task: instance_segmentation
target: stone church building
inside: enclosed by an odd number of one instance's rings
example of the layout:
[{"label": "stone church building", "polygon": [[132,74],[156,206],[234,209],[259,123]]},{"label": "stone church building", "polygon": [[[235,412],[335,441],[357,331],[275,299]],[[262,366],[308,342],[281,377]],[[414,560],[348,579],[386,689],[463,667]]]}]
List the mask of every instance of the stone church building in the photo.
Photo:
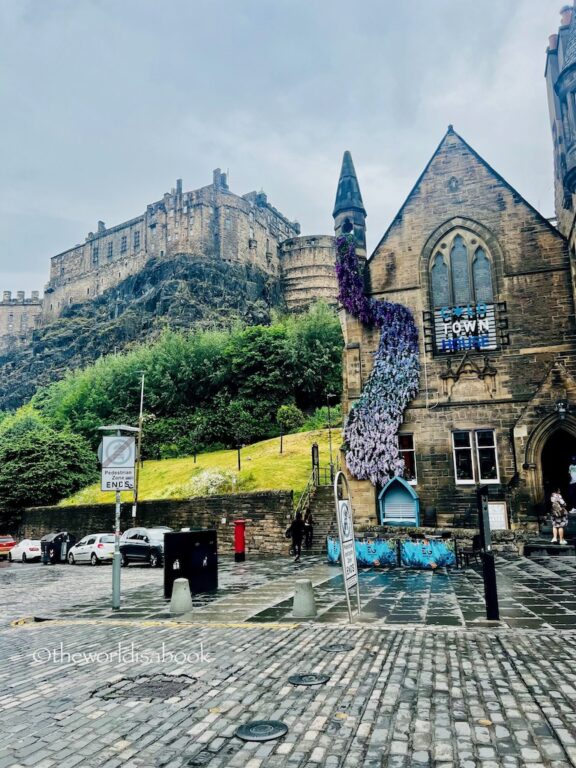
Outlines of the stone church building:
[{"label": "stone church building", "polygon": [[[447,133],[363,269],[367,294],[375,299],[403,304],[412,311],[419,333],[420,388],[405,413],[398,440],[405,467],[404,479],[380,488],[367,481],[350,481],[355,510],[360,525],[408,519],[418,505],[420,523],[435,516],[440,525],[463,525],[474,520],[476,487],[487,486],[492,504],[507,525],[534,521],[543,513],[550,492],[556,485],[568,493],[568,467],[576,453],[576,322],[575,318],[576,218],[576,12],[565,7],[559,34],[550,37],[546,71],[554,143],[557,228],[537,211],[450,126]],[[341,315],[345,338],[344,412],[357,402],[369,376],[379,340],[379,329],[365,326],[342,310]],[[345,154],[334,211],[336,235],[353,229],[358,257],[364,266],[366,213],[351,157]]]}]

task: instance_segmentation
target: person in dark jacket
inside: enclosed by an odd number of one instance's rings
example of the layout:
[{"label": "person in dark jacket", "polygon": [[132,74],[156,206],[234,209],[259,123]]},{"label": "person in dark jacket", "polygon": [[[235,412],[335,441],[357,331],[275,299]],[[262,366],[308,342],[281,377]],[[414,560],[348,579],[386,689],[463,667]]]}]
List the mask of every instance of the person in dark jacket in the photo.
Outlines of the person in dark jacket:
[{"label": "person in dark jacket", "polygon": [[298,512],[292,523],[291,529],[293,548],[294,553],[296,556],[294,562],[300,562],[302,542],[304,535],[305,527],[301,512]]},{"label": "person in dark jacket", "polygon": [[308,550],[312,547],[313,538],[313,534],[314,520],[311,511],[308,511],[304,517],[305,535],[305,545]]}]

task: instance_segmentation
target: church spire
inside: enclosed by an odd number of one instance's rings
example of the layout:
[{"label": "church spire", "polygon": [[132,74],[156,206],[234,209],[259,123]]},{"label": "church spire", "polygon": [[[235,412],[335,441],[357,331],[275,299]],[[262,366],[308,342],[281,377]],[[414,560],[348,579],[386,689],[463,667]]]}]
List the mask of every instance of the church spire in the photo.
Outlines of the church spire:
[{"label": "church spire", "polygon": [[350,152],[346,150],[344,153],[337,191],[333,215],[335,222],[335,231],[337,236],[351,232],[354,232],[358,246],[365,249],[365,220],[367,215],[364,206],[354,166]]}]

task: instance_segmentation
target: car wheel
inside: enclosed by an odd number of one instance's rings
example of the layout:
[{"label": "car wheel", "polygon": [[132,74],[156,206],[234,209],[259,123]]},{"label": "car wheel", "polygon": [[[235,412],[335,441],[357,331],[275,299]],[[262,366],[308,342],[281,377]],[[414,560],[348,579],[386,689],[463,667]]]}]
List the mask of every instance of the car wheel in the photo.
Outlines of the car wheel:
[{"label": "car wheel", "polygon": [[90,560],[92,566],[96,566],[100,564],[100,562],[97,557],[95,553],[92,553]]},{"label": "car wheel", "polygon": [[[26,563],[27,562],[27,558],[26,553],[22,553],[22,555],[21,559],[22,563]],[[9,558],[10,559],[11,559],[10,555]]]},{"label": "car wheel", "polygon": [[12,562],[12,556],[10,552],[8,554],[8,561],[11,562]]},{"label": "car wheel", "polygon": [[120,563],[121,567],[127,567],[128,565],[128,561],[124,553],[121,553],[120,559]]},{"label": "car wheel", "polygon": [[75,565],[75,559],[73,554],[71,552],[68,556],[68,563],[71,565]]}]

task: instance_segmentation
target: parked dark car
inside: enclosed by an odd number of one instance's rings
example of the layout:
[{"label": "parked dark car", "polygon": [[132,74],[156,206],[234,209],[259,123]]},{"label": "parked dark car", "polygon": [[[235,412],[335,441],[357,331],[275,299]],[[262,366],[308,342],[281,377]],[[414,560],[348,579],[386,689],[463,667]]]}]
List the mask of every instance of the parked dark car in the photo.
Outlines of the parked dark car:
[{"label": "parked dark car", "polygon": [[162,567],[164,559],[164,534],[173,530],[169,527],[158,526],[153,528],[135,528],[129,529],[122,534],[120,542],[121,566],[126,566],[130,563],[147,563],[153,567]]}]

